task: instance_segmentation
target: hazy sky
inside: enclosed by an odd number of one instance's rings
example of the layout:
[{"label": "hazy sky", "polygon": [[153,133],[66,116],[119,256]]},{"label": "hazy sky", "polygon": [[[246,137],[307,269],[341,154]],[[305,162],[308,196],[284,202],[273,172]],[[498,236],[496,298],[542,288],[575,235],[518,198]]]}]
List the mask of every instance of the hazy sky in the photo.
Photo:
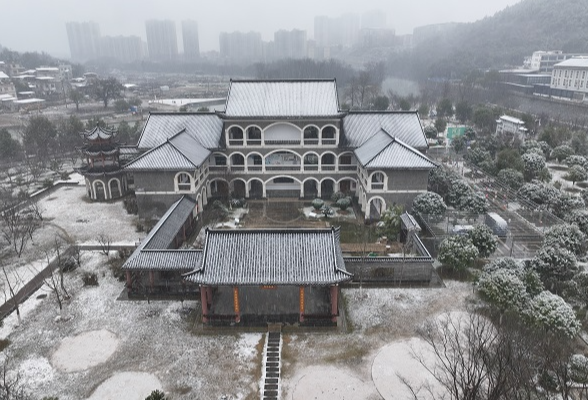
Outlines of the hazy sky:
[{"label": "hazy sky", "polygon": [[201,51],[218,50],[218,33],[222,31],[260,31],[264,40],[272,40],[274,31],[281,29],[306,29],[309,38],[313,37],[314,16],[321,15],[336,17],[349,12],[358,13],[378,9],[386,14],[389,27],[396,29],[397,34],[411,33],[414,27],[435,23],[450,22],[471,22],[491,15],[521,0],[224,0],[216,1],[184,0],[0,0],[2,16],[0,26],[0,45],[19,51],[45,51],[58,56],[68,57],[69,53],[65,21],[95,21],[99,23],[102,35],[137,35],[145,38],[145,19],[175,19],[179,32],[181,19],[193,19],[199,23],[199,30]]}]

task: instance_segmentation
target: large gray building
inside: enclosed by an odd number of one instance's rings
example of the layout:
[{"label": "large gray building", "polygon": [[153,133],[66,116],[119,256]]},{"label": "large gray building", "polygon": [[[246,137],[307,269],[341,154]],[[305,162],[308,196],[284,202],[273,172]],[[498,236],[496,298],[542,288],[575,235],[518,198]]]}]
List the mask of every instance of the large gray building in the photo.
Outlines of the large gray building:
[{"label": "large gray building", "polygon": [[87,22],[67,22],[66,27],[69,44],[71,59],[78,61],[85,61],[99,57],[100,53],[100,38],[101,40],[100,30],[98,24],[94,22],[89,21]]},{"label": "large gray building", "polygon": [[143,43],[140,37],[136,36],[105,36],[101,38],[101,57],[113,58],[125,63],[129,63],[140,60],[144,57],[143,50]]},{"label": "large gray building", "polygon": [[426,157],[427,143],[417,112],[344,112],[339,109],[337,90],[335,80],[299,80],[263,81],[235,80],[231,82],[224,113],[202,113],[150,114],[137,145],[140,156],[126,165],[125,170],[133,174],[140,217],[160,217],[180,196],[187,195],[196,201],[198,213],[212,199],[231,195],[246,198],[312,199],[316,197],[329,197],[338,190],[357,198],[366,219],[377,219],[388,206],[396,203],[410,207],[415,196],[427,191],[428,173],[437,165]]},{"label": "large gray building", "polygon": [[242,32],[233,32],[229,33],[225,32],[221,32],[219,36],[219,40],[220,54],[222,58],[233,61],[246,61],[250,62],[259,61],[262,59],[262,42],[260,33],[251,31],[246,33]]},{"label": "large gray building", "polygon": [[177,36],[175,22],[171,20],[150,20],[146,22],[146,33],[149,57],[154,60],[167,61],[177,59],[178,53]]},{"label": "large gray building", "polygon": [[182,36],[184,56],[186,59],[191,60],[198,59],[200,56],[199,40],[198,29],[198,22],[191,20],[182,21]]}]

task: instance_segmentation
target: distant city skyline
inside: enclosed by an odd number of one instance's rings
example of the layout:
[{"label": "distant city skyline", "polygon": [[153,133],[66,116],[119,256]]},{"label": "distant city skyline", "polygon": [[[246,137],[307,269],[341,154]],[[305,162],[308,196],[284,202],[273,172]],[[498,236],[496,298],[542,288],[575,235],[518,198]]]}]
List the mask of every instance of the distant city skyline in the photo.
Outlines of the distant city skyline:
[{"label": "distant city skyline", "polygon": [[[349,13],[370,16],[373,24],[381,25],[382,19],[377,17],[380,12],[385,16],[386,26],[395,30],[397,35],[410,34],[415,27],[437,23],[454,22],[471,22],[492,15],[510,5],[516,4],[521,0],[447,0],[443,2],[436,0],[416,0],[411,3],[385,0],[365,0],[361,2],[326,0],[319,1],[301,0],[294,2],[281,2],[258,0],[227,0],[220,6],[184,0],[131,0],[124,2],[109,0],[86,2],[81,6],[76,0],[55,0],[48,2],[33,0],[20,0],[16,2],[5,2],[2,7],[5,18],[0,26],[0,45],[18,51],[44,51],[60,57],[70,57],[68,38],[65,27],[67,22],[81,22],[90,21],[98,23],[102,36],[139,36],[146,42],[145,21],[152,19],[171,20],[175,22],[178,35],[179,52],[183,52],[181,32],[182,28],[181,21],[192,20],[198,22],[199,52],[219,51],[219,32],[260,32],[263,41],[272,41],[276,31],[296,29],[306,31],[308,39],[315,38],[314,25],[314,16],[325,16],[335,19]],[[34,27],[39,27],[38,35]]]}]

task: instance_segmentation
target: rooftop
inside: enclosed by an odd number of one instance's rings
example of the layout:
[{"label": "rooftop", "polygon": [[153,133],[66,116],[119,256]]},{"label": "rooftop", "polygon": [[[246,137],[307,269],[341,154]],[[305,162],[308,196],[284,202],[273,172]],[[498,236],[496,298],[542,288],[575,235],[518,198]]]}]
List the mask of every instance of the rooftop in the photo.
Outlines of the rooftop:
[{"label": "rooftop", "polygon": [[88,130],[81,133],[81,135],[84,139],[93,141],[94,140],[107,140],[112,138],[117,135],[117,131],[113,130],[109,130],[98,125],[91,130]]},{"label": "rooftop", "polygon": [[137,146],[140,150],[144,150],[153,148],[163,143],[183,130],[203,147],[209,149],[218,148],[222,133],[223,123],[219,116],[213,113],[151,113],[145,125]]},{"label": "rooftop", "polygon": [[427,169],[436,168],[436,164],[417,150],[396,138],[391,135],[382,128],[377,134],[373,136],[360,147],[354,151],[358,160],[365,168],[376,169]]},{"label": "rooftop", "polygon": [[199,284],[227,286],[236,285],[332,285],[350,280],[352,275],[346,271],[340,247],[339,227],[329,229],[273,229],[207,230],[201,263],[191,272],[185,275],[186,280]]},{"label": "rooftop", "polygon": [[229,117],[330,117],[339,115],[339,109],[336,84],[335,80],[232,80],[230,86],[224,114]]},{"label": "rooftop", "polygon": [[588,68],[588,57],[578,57],[576,58],[572,58],[554,65],[554,68]]},{"label": "rooftop", "polygon": [[405,143],[413,147],[420,149],[426,149],[428,146],[418,115],[417,111],[403,112],[368,112],[350,111],[343,119],[343,132],[347,147],[359,147],[374,135],[383,129],[391,135]]}]

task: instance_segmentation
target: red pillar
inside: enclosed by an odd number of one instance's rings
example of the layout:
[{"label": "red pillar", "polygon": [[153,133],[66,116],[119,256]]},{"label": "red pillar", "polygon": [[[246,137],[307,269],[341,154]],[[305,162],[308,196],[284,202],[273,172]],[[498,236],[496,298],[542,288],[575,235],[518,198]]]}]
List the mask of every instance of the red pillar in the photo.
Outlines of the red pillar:
[{"label": "red pillar", "polygon": [[239,291],[237,286],[234,286],[233,289],[234,310],[235,314],[235,322],[238,323],[240,322],[240,312],[239,295]]},{"label": "red pillar", "polygon": [[131,271],[127,270],[126,273],[126,285],[128,290],[130,291],[132,288],[132,280]]},{"label": "red pillar", "polygon": [[299,320],[300,322],[304,322],[304,317],[305,299],[304,286],[300,286],[299,289]]},{"label": "red pillar", "polygon": [[150,287],[152,291],[154,288],[154,284],[155,280],[154,271],[150,270],[152,271],[149,271],[149,277]]},{"label": "red pillar", "polygon": [[338,286],[334,285],[330,287],[331,306],[331,310],[332,322],[337,322],[338,310]]},{"label": "red pillar", "polygon": [[200,286],[201,301],[202,307],[202,319],[203,323],[209,322],[208,321],[208,300],[207,298],[208,288],[204,286]]},{"label": "red pillar", "polygon": [[207,285],[206,289],[208,301],[209,307],[211,307],[213,302],[213,291],[212,287],[208,286]]}]

